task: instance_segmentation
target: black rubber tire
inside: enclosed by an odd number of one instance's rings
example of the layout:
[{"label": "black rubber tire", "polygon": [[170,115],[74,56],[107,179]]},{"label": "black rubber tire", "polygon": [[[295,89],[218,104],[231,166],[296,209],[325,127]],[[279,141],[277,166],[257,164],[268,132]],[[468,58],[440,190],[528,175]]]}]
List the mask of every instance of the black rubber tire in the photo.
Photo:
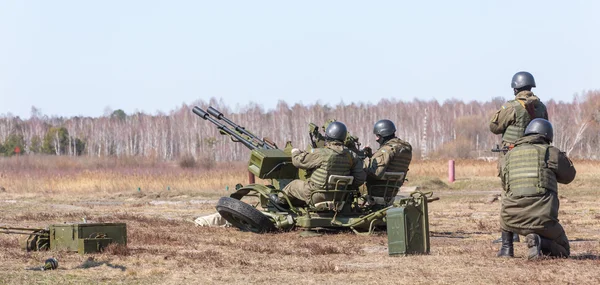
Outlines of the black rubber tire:
[{"label": "black rubber tire", "polygon": [[263,233],[275,231],[276,229],[275,225],[270,219],[255,208],[248,204],[239,200],[229,197],[221,197],[218,202],[216,208],[223,218],[236,227],[243,231],[248,231],[256,233]]}]

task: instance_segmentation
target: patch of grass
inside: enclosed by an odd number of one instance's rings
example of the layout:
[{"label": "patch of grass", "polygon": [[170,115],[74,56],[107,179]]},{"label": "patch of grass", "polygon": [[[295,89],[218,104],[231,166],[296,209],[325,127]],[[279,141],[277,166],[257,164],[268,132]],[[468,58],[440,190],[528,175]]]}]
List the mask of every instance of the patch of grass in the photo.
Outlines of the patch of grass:
[{"label": "patch of grass", "polygon": [[112,255],[123,256],[129,256],[130,254],[130,250],[124,245],[115,243],[111,243],[105,248],[104,249],[104,253]]},{"label": "patch of grass", "polygon": [[409,180],[403,185],[406,186],[414,186],[418,187],[418,190],[438,190],[447,189],[449,188],[447,184],[442,181],[438,178],[437,177],[423,176],[424,177],[419,177],[409,178]]},{"label": "patch of grass", "polygon": [[125,212],[123,213],[120,212],[115,214],[111,217],[111,221],[134,221],[142,224],[146,226],[154,227],[159,226],[172,226],[181,225],[183,221],[170,220],[160,217],[155,217],[145,216],[138,214],[134,214]]}]

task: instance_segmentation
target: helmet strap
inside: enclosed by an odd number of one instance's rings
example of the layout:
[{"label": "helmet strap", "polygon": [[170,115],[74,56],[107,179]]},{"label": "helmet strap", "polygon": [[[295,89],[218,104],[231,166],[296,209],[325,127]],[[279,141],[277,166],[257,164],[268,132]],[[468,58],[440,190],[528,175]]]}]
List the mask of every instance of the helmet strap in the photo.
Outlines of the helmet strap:
[{"label": "helmet strap", "polygon": [[531,86],[525,86],[520,88],[516,89],[518,88],[513,88],[514,92],[514,95],[517,95],[519,92],[524,91],[531,91]]},{"label": "helmet strap", "polygon": [[375,135],[377,136],[377,140],[376,141],[381,145],[382,145],[388,141],[393,138],[395,138],[395,136],[393,133],[392,135],[384,137],[383,137],[379,135]]}]

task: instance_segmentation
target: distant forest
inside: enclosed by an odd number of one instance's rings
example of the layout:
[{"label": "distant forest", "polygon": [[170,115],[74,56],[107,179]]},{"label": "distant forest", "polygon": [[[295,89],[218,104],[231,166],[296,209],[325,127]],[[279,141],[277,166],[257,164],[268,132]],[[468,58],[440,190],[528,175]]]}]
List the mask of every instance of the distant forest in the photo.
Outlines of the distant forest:
[{"label": "distant forest", "polygon": [[[328,119],[335,119],[346,124],[351,134],[358,137],[364,146],[377,147],[372,131],[373,124],[380,119],[390,119],[397,125],[397,136],[411,143],[414,148],[414,159],[443,158],[478,158],[496,156],[489,151],[502,139],[488,130],[488,123],[493,113],[505,103],[505,98],[496,98],[487,102],[465,102],[455,99],[442,102],[415,100],[411,101],[383,100],[376,104],[339,104],[334,106],[317,104],[307,105],[296,104],[291,106],[281,100],[273,110],[266,110],[258,104],[250,104],[234,110],[213,97],[209,102],[200,100],[190,105],[184,105],[168,113],[149,114],[143,113],[127,114],[121,110],[110,111],[103,117],[75,117],[67,118],[44,115],[33,106],[30,118],[25,120],[9,115],[0,116],[0,154],[7,156],[16,155],[15,150],[19,150],[21,155],[36,154],[79,156],[113,156],[117,157],[140,156],[158,160],[171,161],[187,157],[217,161],[239,161],[247,159],[249,152],[242,144],[233,142],[228,137],[220,135],[216,127],[191,112],[194,105],[206,109],[209,105],[224,113],[227,117],[260,137],[267,137],[283,148],[288,140],[296,147],[305,148],[310,142],[308,128],[310,121],[321,127]],[[580,95],[574,95],[572,102],[544,101],[548,109],[550,121],[554,124],[554,145],[567,152],[571,158],[590,159],[599,159],[600,127],[600,91],[590,91]]]}]

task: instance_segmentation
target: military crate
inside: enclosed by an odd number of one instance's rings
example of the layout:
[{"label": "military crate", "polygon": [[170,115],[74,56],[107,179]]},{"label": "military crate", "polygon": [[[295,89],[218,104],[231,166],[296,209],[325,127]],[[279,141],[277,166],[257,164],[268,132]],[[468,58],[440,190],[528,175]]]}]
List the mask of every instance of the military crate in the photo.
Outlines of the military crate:
[{"label": "military crate", "polygon": [[428,254],[430,250],[429,229],[428,216],[427,199],[424,195],[420,197],[413,197],[402,199],[399,206],[392,208],[386,211],[388,242],[388,251],[389,255],[424,254]]},{"label": "military crate", "polygon": [[75,251],[81,254],[99,252],[111,243],[115,243],[127,246],[127,232],[125,223],[67,223],[65,224],[57,224],[49,226],[50,250],[56,250]]}]

